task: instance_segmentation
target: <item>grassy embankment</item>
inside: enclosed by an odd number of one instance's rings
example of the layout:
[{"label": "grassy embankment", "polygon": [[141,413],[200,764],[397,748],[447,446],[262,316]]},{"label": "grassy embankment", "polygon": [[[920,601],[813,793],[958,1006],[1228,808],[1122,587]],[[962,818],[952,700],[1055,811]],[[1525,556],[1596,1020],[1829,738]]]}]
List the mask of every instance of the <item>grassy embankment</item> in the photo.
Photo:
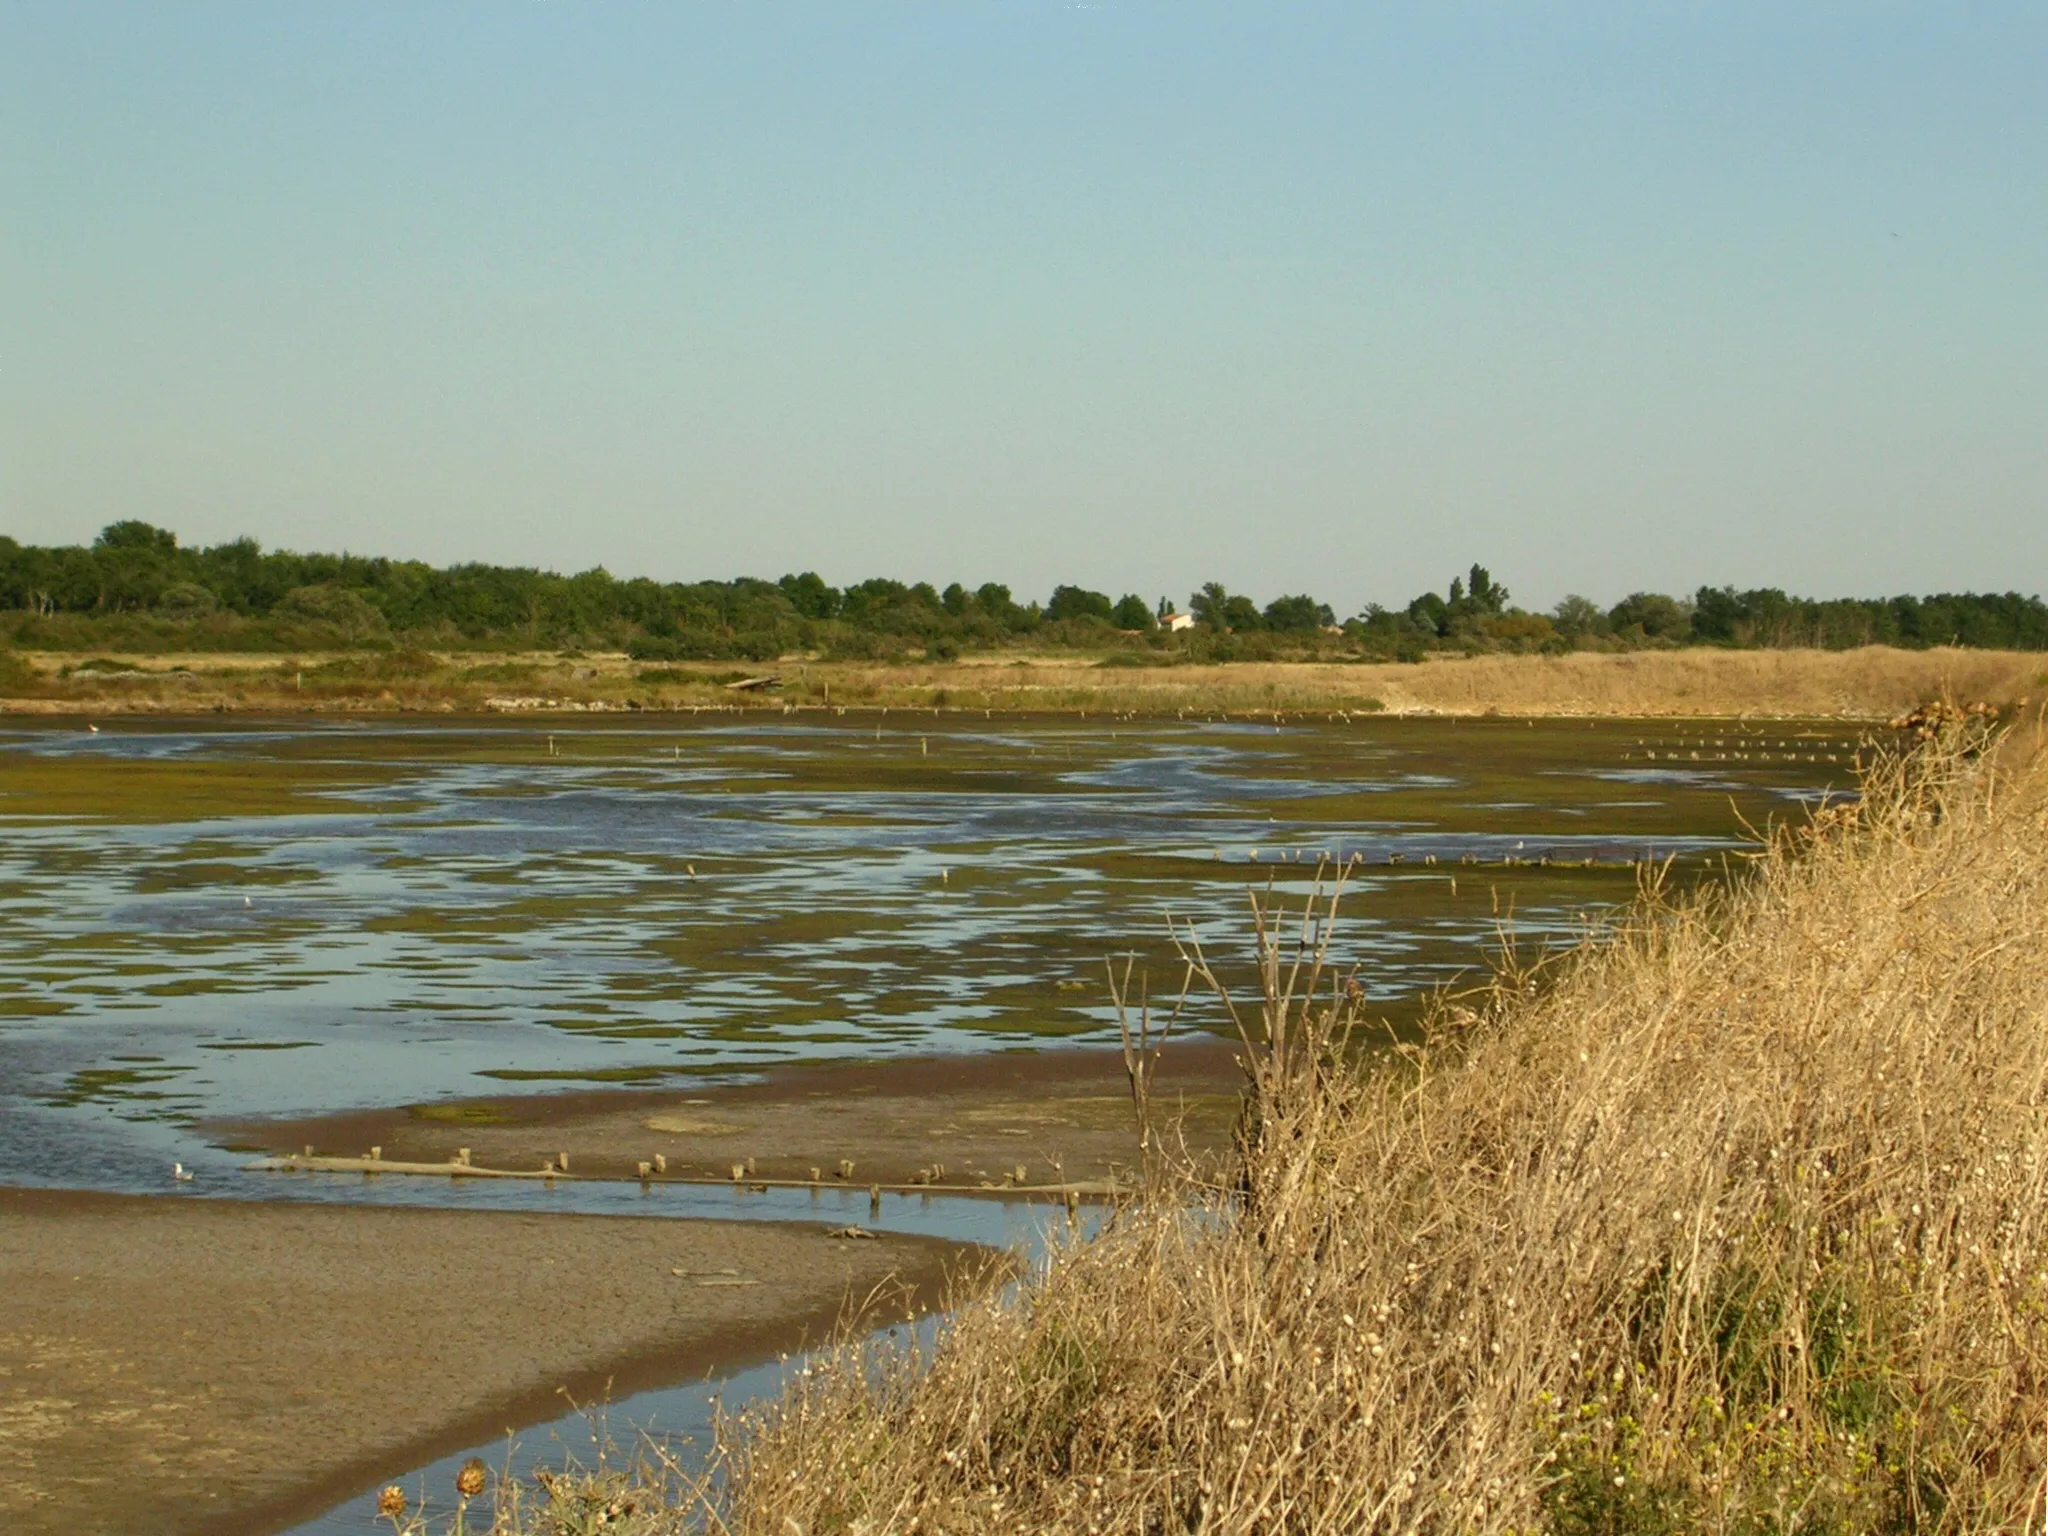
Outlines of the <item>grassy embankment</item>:
[{"label": "grassy embankment", "polygon": [[[1219,1191],[1160,1172],[1157,1197],[1066,1252],[1016,1296],[967,1303],[926,1360],[848,1348],[724,1437],[725,1505],[641,1500],[628,1531],[712,1528],[753,1533],[1095,1531],[1994,1532],[2038,1526],[2048,1457],[2048,787],[2036,715],[2025,762],[2009,740],[2000,775],[1946,737],[1871,781],[1862,808],[1780,836],[1740,886],[1675,906],[1649,897],[1606,943],[1590,945],[1542,981],[1507,970],[1487,994],[1444,1006],[1434,1044],[1355,1069],[1334,1045],[1355,1025],[1340,977],[1303,968],[1292,932],[1267,939],[1265,999],[1243,1005],[1255,1078],[1238,1183]],[[530,1517],[624,1485],[523,1489]]]},{"label": "grassy embankment", "polygon": [[[0,713],[398,711],[568,712],[602,710],[896,708],[1127,713],[1361,711],[1551,715],[1887,718],[1939,694],[2006,704],[2048,685],[2048,660],[2038,653],[1870,648],[1853,651],[1729,651],[1704,649],[1535,656],[1440,657],[1417,663],[1247,663],[1207,666],[1127,666],[1132,656],[996,655],[951,662],[884,664],[791,660],[740,670],[729,664],[648,666],[617,656],[537,654],[492,660],[413,650],[262,659],[214,655],[73,657],[53,654],[0,654]],[[732,682],[775,677],[775,688],[737,692]]]}]

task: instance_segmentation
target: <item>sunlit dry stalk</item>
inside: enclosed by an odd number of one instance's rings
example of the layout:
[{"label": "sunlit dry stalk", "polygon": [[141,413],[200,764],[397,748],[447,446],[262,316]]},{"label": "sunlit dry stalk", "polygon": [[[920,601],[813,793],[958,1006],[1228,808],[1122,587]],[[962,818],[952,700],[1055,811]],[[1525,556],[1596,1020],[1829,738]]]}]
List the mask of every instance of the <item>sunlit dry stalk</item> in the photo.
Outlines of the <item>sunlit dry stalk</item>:
[{"label": "sunlit dry stalk", "polygon": [[1127,955],[1120,973],[1113,957],[1104,957],[1112,1000],[1117,1015],[1120,1043],[1138,1132],[1141,1162],[1148,1190],[1152,1188],[1158,1171],[1154,1150],[1155,1128],[1150,1087],[1163,1050],[1186,1004],[1193,975],[1192,965],[1188,968],[1179,997],[1169,1015],[1155,1023],[1149,993],[1149,978],[1141,974],[1134,1015],[1131,992],[1135,956]]}]

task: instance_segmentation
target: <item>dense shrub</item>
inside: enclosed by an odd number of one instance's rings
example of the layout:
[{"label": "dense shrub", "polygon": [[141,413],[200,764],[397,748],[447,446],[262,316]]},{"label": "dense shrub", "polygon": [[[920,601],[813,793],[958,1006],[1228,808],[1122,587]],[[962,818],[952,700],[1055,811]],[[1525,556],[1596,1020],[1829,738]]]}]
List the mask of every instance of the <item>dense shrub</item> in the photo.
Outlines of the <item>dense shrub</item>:
[{"label": "dense shrub", "polygon": [[35,669],[23,658],[8,649],[0,648],[0,694],[22,695],[30,691],[38,681]]},{"label": "dense shrub", "polygon": [[[877,577],[836,589],[813,571],[767,580],[660,582],[592,569],[572,575],[476,562],[446,567],[372,557],[263,550],[253,539],[188,549],[168,531],[132,519],[108,526],[90,547],[33,547],[0,534],[0,611],[16,612],[15,643],[61,649],[265,651],[416,644],[440,649],[629,649],[644,659],[765,659],[799,650],[867,660],[953,645],[962,651],[1021,642],[1099,651],[1156,625],[1152,607],[1131,592],[1113,603],[1106,593],[1064,582],[1045,603],[1019,602],[1002,583],[934,585]],[[1441,592],[1422,593],[1398,609],[1371,604],[1332,637],[1336,613],[1309,593],[1283,595],[1264,605],[1212,581],[1190,596],[1188,613],[1211,640],[1210,659],[1409,656],[1423,651],[1530,650],[1572,645],[1898,646],[2048,647],[2048,604],[2014,593],[1813,601],[1770,589],[1703,588],[1691,599],[1635,592],[1606,613],[1582,597],[1567,598],[1548,619],[1510,607],[1508,589],[1477,564]]]}]

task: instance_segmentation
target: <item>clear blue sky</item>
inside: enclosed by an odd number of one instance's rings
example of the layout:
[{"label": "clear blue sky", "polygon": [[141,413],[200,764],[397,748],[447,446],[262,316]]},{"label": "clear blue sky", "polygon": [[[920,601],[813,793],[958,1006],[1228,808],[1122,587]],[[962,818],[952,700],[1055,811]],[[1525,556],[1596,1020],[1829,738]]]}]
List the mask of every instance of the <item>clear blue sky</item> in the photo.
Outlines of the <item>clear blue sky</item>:
[{"label": "clear blue sky", "polygon": [[1056,580],[1179,598],[1206,578],[1264,597],[1305,588],[1347,610],[1437,586],[1478,558],[1528,603],[1729,581],[1820,593],[2048,586],[2048,8],[2032,3],[1479,4],[935,3],[85,3],[0,2],[0,531],[38,542],[84,540],[110,519],[141,516],[203,543],[249,532],[269,544],[699,578],[816,568],[829,578],[996,579],[1041,596]]}]

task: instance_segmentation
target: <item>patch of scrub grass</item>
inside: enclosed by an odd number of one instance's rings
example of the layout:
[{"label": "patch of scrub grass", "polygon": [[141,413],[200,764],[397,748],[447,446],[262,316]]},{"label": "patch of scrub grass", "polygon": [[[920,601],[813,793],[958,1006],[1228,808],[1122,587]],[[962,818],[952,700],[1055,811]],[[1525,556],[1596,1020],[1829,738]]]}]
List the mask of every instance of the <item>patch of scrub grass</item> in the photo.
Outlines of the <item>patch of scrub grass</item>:
[{"label": "patch of scrub grass", "polygon": [[22,696],[36,688],[41,680],[35,668],[27,661],[5,647],[0,645],[0,695]]},{"label": "patch of scrub grass", "polygon": [[1172,655],[1123,650],[1111,652],[1101,657],[1094,665],[1099,668],[1112,669],[1157,669],[1181,664],[1183,658]]},{"label": "patch of scrub grass", "polygon": [[147,1103],[180,1101],[189,1096],[176,1096],[156,1091],[152,1085],[173,1082],[190,1069],[181,1067],[134,1065],[81,1069],[70,1074],[61,1090],[43,1101],[50,1108],[74,1108],[93,1103],[142,1102]]},{"label": "patch of scrub grass", "polygon": [[454,940],[480,941],[495,937],[497,919],[505,914],[486,911],[467,911],[456,916],[441,908],[414,908],[399,912],[377,915],[364,920],[360,926],[363,932],[381,934],[407,934]]},{"label": "patch of scrub grass", "polygon": [[[143,996],[154,998],[170,998],[215,995],[261,994],[279,990],[279,983],[268,977],[259,985],[225,976],[184,977],[174,981],[147,984],[138,990]],[[123,992],[131,994],[138,989],[129,988]]]},{"label": "patch of scrub grass", "polygon": [[62,1015],[75,1011],[75,1005],[61,1000],[47,997],[14,997],[0,997],[0,1017],[44,1017]]},{"label": "patch of scrub grass", "polygon": [[417,1105],[409,1107],[408,1114],[415,1119],[436,1123],[478,1126],[514,1123],[517,1117],[501,1106],[487,1103],[465,1101],[452,1103]]},{"label": "patch of scrub grass", "polygon": [[221,1042],[202,1042],[196,1047],[201,1050],[218,1051],[286,1051],[319,1047],[320,1042],[310,1041],[225,1041]]},{"label": "patch of scrub grass", "polygon": [[519,662],[499,662],[466,667],[456,674],[459,681],[506,684],[529,683],[541,676],[542,668],[536,664]]},{"label": "patch of scrub grass", "polygon": [[361,681],[378,682],[425,679],[443,669],[441,659],[430,652],[411,648],[381,652],[367,652],[342,656],[301,669],[307,680],[317,683],[332,681]]},{"label": "patch of scrub grass", "polygon": [[668,1076],[692,1070],[684,1067],[639,1066],[596,1069],[486,1069],[475,1075],[501,1081],[536,1082],[652,1083]]}]

